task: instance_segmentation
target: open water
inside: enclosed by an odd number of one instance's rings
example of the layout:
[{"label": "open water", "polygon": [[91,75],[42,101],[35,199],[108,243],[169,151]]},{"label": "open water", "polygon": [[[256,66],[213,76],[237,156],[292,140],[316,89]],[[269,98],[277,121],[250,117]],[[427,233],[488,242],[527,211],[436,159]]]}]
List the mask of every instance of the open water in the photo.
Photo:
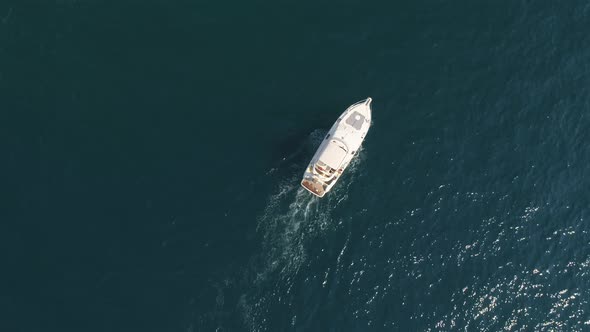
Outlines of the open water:
[{"label": "open water", "polygon": [[[4,331],[590,331],[590,46],[590,2],[581,0],[457,1],[433,0],[368,2],[356,1],[182,1],[120,2],[60,0],[31,2],[3,1],[0,6],[0,129],[2,200],[2,290],[0,294]],[[304,168],[332,123],[347,106],[370,95],[373,99],[373,124],[359,155],[332,191],[323,199],[313,198],[298,185]]]}]

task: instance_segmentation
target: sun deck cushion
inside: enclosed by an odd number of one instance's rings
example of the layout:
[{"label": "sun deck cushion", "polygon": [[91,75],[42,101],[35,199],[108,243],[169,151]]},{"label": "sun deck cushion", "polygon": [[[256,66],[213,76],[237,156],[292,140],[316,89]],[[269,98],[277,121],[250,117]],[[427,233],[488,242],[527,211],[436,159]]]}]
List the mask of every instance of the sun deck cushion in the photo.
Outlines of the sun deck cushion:
[{"label": "sun deck cushion", "polygon": [[358,112],[352,112],[354,113],[350,114],[346,120],[346,124],[349,125],[357,130],[360,130],[365,120],[364,116]]}]

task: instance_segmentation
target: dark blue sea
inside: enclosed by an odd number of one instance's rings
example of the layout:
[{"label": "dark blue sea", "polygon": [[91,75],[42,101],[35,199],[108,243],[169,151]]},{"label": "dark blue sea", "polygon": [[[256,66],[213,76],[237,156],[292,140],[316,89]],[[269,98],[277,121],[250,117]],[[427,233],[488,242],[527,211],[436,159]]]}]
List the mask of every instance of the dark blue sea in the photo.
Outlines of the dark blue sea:
[{"label": "dark blue sea", "polygon": [[[321,1],[119,1],[83,0],[17,1],[0,1],[0,258],[0,331],[14,332],[371,331],[590,331],[590,1],[511,0]],[[321,199],[313,197],[298,185],[304,169],[331,125],[350,104],[372,96],[374,120],[361,151],[331,192]]]}]

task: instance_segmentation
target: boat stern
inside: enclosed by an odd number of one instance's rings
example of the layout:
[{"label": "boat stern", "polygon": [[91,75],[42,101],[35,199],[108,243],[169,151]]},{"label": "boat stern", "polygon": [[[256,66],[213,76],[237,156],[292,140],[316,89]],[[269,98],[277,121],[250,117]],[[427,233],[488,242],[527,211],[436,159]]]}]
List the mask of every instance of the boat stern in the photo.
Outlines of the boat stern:
[{"label": "boat stern", "polygon": [[301,182],[302,187],[303,187],[310,192],[316,196],[321,198],[325,195],[326,191],[326,184],[311,176],[305,176]]}]

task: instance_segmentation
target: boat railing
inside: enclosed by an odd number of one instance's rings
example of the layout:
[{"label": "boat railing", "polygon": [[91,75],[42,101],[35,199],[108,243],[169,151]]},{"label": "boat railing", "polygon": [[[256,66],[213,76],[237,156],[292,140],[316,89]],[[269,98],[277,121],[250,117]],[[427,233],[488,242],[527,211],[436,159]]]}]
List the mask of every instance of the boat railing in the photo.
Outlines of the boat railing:
[{"label": "boat railing", "polygon": [[366,106],[370,106],[371,101],[372,103],[372,99],[373,98],[369,97],[367,99],[359,101],[353,104],[347,108],[347,110],[359,105],[364,104]]}]

